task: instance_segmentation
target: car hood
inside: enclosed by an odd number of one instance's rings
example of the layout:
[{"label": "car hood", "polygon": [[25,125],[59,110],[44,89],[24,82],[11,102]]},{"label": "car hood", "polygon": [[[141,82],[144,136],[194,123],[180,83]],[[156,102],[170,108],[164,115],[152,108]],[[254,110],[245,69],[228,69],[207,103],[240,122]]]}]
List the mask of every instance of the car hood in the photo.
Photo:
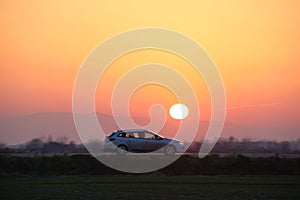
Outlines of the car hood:
[{"label": "car hood", "polygon": [[166,138],[163,138],[163,140],[167,142],[171,142],[180,143],[180,141],[178,140]]}]

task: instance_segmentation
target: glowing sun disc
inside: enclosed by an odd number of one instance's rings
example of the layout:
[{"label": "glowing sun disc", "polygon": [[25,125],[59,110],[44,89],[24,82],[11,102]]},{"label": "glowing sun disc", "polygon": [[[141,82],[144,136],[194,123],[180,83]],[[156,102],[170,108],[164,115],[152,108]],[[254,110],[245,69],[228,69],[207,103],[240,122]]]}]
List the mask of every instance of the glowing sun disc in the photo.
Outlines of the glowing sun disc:
[{"label": "glowing sun disc", "polygon": [[175,104],[170,107],[169,112],[170,116],[174,119],[178,119],[179,120],[184,119],[188,116],[189,112],[189,110],[187,106],[183,104]]}]

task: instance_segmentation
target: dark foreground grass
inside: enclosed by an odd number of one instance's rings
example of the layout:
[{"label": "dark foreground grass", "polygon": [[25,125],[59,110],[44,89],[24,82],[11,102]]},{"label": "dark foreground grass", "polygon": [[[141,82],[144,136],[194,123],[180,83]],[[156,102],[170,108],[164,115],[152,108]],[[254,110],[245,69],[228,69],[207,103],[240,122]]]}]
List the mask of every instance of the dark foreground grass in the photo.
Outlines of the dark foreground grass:
[{"label": "dark foreground grass", "polygon": [[25,178],[9,177],[0,178],[0,199],[6,200],[13,199],[102,199],[171,199],[173,200],[182,199],[186,200],[191,199],[281,199],[300,199],[300,178],[296,176],[203,176],[119,176],[101,176],[43,177],[27,177]]}]

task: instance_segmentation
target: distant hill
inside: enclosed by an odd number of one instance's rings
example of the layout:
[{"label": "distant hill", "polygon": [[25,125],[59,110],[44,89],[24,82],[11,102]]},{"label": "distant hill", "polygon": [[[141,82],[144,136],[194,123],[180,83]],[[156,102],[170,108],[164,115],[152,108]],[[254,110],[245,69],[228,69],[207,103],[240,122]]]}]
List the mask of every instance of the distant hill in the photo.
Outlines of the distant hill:
[{"label": "distant hill", "polygon": [[[33,138],[38,138],[43,137],[46,139],[50,136],[54,139],[61,137],[67,137],[69,141],[74,141],[79,144],[80,142],[74,123],[72,113],[52,112],[54,113],[41,113],[0,120],[0,142],[8,144],[18,144],[26,142]],[[238,139],[246,138],[250,138],[254,140],[275,140],[279,141],[284,140],[295,140],[300,138],[300,130],[296,127],[286,127],[270,126],[266,127],[258,126],[250,126],[242,125],[226,122],[221,137],[226,137],[233,136]],[[111,116],[99,113],[98,114],[98,118],[101,124],[104,125],[104,131],[108,134],[112,131],[118,129],[118,128]],[[196,139],[201,140],[208,126],[208,122],[201,122],[199,134]],[[137,120],[142,124],[148,119],[138,118]],[[168,132],[177,132],[169,128]],[[168,136],[174,135],[172,134]]]}]

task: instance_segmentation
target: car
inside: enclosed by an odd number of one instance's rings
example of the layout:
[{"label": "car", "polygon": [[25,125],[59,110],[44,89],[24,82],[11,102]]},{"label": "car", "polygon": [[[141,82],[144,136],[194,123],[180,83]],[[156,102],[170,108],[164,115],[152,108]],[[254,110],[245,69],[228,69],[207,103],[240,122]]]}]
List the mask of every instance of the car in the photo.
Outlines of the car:
[{"label": "car", "polygon": [[104,145],[104,151],[113,151],[120,155],[124,155],[128,152],[135,152],[140,153],[142,152],[146,153],[155,151],[159,150],[163,150],[166,155],[173,155],[178,152],[184,152],[184,146],[183,142],[176,140],[167,138],[147,130],[137,129],[130,129],[126,130],[120,130],[113,132],[107,137],[105,138]]}]

